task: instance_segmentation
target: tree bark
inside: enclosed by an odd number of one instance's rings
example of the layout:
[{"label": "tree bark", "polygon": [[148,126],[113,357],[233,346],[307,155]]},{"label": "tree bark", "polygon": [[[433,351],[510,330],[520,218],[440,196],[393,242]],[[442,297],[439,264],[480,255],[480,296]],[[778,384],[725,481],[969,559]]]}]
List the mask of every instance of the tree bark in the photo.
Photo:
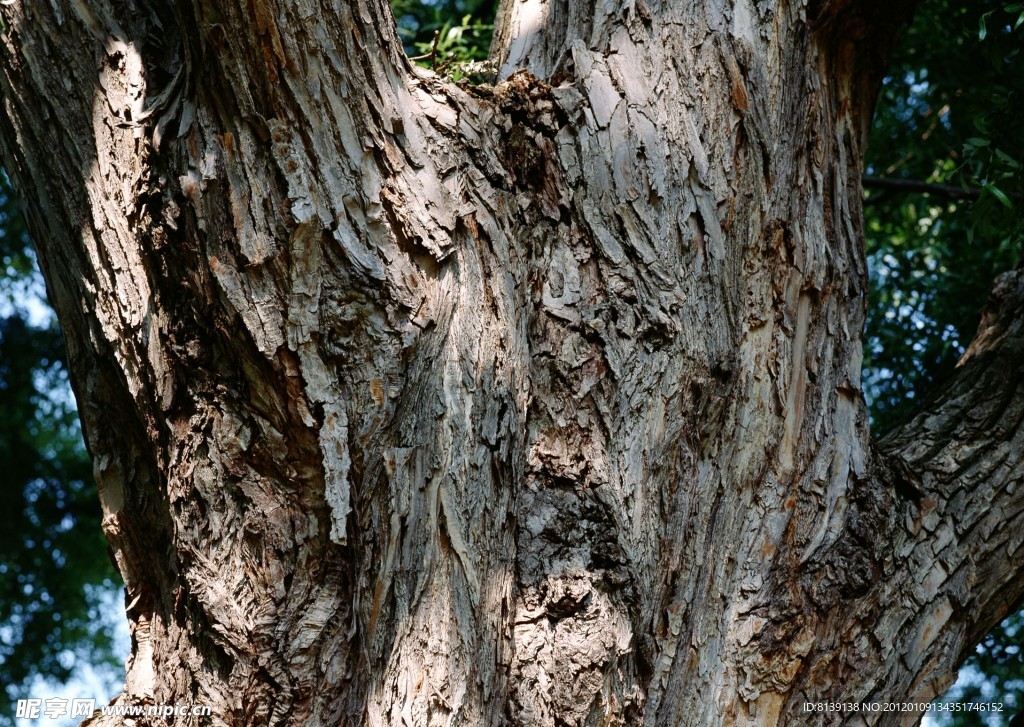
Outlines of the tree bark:
[{"label": "tree bark", "polygon": [[973,645],[1021,596],[1022,310],[1024,273],[1001,278],[984,324],[954,379],[917,419],[873,446],[859,382],[866,285],[860,185],[865,134],[891,33],[908,9],[899,3],[569,3],[541,0],[502,4],[492,56],[504,70],[497,86],[459,87],[407,63],[384,0],[196,0],[167,5],[156,0],[59,0],[3,5],[2,160],[23,195],[51,295],[66,333],[71,370],[104,507],[104,528],[126,584],[132,644],[123,703],[211,704],[216,725],[761,725],[916,722],[919,713],[804,714],[805,702],[930,701]]}]

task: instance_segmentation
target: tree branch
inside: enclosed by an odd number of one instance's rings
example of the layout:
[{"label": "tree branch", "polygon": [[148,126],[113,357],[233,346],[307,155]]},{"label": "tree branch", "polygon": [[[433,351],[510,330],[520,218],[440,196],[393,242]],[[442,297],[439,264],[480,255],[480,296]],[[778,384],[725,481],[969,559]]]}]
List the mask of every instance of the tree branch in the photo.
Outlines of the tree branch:
[{"label": "tree branch", "polygon": [[[814,563],[804,578],[811,603],[802,610],[831,609],[827,620],[841,625],[841,634],[818,639],[805,667],[812,673],[835,675],[827,699],[879,701],[898,693],[903,701],[926,705],[950,687],[960,664],[989,630],[1016,608],[1024,592],[1024,389],[1024,268],[1002,275],[995,284],[978,333],[951,380],[925,401],[921,411],[873,447],[871,475],[852,491],[845,532],[831,549]],[[794,714],[801,708],[796,698],[789,707]]]},{"label": "tree branch", "polygon": [[[940,197],[953,201],[966,200],[973,200],[979,198],[985,190],[978,187],[963,188],[958,186],[926,182],[914,179],[877,177],[865,174],[862,178],[863,187],[902,193],[917,193]],[[1018,194],[1006,194],[1014,202],[1024,201],[1024,195]]]},{"label": "tree branch", "polygon": [[985,633],[1014,609],[1024,595],[1024,453],[1024,308],[1024,267],[998,277],[983,315],[977,335],[962,358],[953,377],[929,399],[919,413],[880,441],[880,450],[906,463],[919,476],[922,495],[909,531],[918,540],[913,553],[923,548],[938,559],[938,570],[920,580],[928,583],[924,593],[936,603],[945,601],[955,607],[948,621],[928,635],[933,645],[942,642],[943,633],[959,646],[956,663],[962,660]]}]

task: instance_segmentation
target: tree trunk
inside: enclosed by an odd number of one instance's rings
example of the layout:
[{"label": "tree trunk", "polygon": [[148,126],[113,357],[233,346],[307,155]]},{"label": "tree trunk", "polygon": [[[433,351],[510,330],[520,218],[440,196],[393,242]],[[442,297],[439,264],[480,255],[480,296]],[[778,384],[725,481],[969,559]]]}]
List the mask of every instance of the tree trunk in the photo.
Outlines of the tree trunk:
[{"label": "tree trunk", "polygon": [[216,725],[767,725],[917,722],[920,713],[804,713],[805,702],[927,702],[943,690],[969,649],[1022,595],[1024,411],[1024,272],[1004,276],[956,379],[918,417],[877,447],[871,443],[859,379],[866,282],[861,213],[862,149],[886,50],[906,4],[831,0],[700,3],[527,1],[502,4],[492,56],[504,70],[497,86],[459,87],[407,64],[385,0],[197,0],[166,5],[158,0],[13,1],[2,12],[2,160],[21,192],[69,349],[71,371],[104,507],[104,527],[125,582],[133,636],[123,703],[210,704]]}]

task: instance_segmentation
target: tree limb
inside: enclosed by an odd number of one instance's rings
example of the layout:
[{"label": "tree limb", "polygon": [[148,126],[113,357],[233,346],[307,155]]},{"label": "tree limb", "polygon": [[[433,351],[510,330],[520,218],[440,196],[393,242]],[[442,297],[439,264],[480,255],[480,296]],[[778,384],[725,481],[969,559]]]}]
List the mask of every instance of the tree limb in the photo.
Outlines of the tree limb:
[{"label": "tree limb", "polygon": [[977,334],[959,363],[955,375],[928,400],[920,412],[879,442],[879,449],[903,461],[919,476],[923,495],[910,531],[919,530],[916,549],[925,548],[939,558],[941,569],[930,588],[936,601],[946,596],[957,608],[947,623],[931,635],[937,644],[943,631],[959,633],[958,663],[994,625],[1010,613],[1024,596],[1024,558],[1024,406],[1024,267],[998,277],[985,310]]},{"label": "tree limb", "polygon": [[[825,612],[829,624],[843,624],[837,634],[818,638],[805,663],[810,674],[837,674],[825,699],[883,701],[886,694],[902,694],[905,701],[925,705],[943,693],[954,681],[957,668],[986,633],[1016,608],[1024,594],[1024,426],[1024,288],[1024,268],[998,278],[977,335],[951,379],[926,401],[918,414],[873,446],[871,474],[852,491],[845,531],[832,548],[811,564],[804,581],[810,602],[799,607],[802,613]],[[794,714],[801,708],[796,698],[787,708]]]},{"label": "tree limb", "polygon": [[[963,188],[958,186],[926,182],[914,179],[878,177],[865,174],[862,178],[863,187],[902,193],[917,193],[940,197],[953,201],[978,199],[985,190],[978,187]],[[1006,194],[1014,202],[1024,201],[1024,195],[1018,194]]]}]

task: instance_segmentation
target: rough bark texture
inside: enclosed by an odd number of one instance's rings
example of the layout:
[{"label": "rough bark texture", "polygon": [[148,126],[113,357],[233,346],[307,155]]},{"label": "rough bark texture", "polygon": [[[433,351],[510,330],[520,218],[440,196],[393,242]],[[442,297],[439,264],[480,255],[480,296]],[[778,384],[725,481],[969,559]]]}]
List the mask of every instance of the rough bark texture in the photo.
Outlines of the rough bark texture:
[{"label": "rough bark texture", "polygon": [[[969,649],[1021,596],[1021,489],[1024,273],[1004,276],[961,372],[927,410],[875,448],[870,442],[859,382],[866,276],[860,210],[863,139],[899,4],[832,2],[505,2],[492,52],[505,80],[493,87],[460,88],[408,66],[384,0],[182,0],[55,0],[2,6],[2,160],[21,190],[70,352],[71,368],[104,505],[104,526],[125,581],[133,641],[123,702],[212,704],[216,725],[777,725],[839,722],[838,716],[800,713],[804,701],[931,700]],[[901,717],[879,712],[850,720],[895,725]]]}]

